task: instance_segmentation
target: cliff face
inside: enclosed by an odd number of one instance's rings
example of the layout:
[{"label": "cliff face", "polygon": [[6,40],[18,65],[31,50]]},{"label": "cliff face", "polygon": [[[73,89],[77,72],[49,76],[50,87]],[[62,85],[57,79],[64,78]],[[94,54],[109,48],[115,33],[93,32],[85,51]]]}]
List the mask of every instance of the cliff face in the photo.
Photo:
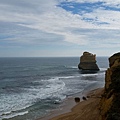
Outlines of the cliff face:
[{"label": "cliff face", "polygon": [[97,70],[98,72],[99,69],[96,63],[96,55],[94,55],[88,52],[84,52],[82,56],[80,58],[80,62],[78,66],[79,69],[86,70]]},{"label": "cliff face", "polygon": [[101,118],[100,116],[99,120],[120,120],[120,53],[117,53],[115,54],[109,58],[109,64],[110,68],[108,68],[107,72],[106,70],[105,78],[105,82],[104,95],[103,93],[102,98],[100,102],[100,110]]}]

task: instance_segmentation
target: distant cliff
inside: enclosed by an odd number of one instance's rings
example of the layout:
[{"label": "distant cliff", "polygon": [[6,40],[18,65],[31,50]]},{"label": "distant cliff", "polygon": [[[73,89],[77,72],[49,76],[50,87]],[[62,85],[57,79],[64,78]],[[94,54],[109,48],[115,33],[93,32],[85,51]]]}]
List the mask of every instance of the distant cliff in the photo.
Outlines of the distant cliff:
[{"label": "distant cliff", "polygon": [[100,111],[101,117],[97,120],[120,120],[120,52],[115,54],[109,58],[109,64],[110,68],[107,69],[105,76],[105,82],[104,95],[103,93],[102,98],[100,102]]},{"label": "distant cliff", "polygon": [[98,72],[99,69],[96,63],[96,55],[92,55],[94,54],[88,52],[84,52],[82,56],[80,58],[80,62],[78,66],[79,69],[84,70],[97,70]]}]

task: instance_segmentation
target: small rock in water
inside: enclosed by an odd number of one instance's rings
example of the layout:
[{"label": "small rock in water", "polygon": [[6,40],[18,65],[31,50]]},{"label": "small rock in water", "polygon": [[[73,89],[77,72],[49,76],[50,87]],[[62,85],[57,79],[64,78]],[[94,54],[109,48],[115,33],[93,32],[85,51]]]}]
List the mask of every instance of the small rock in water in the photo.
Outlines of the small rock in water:
[{"label": "small rock in water", "polygon": [[59,100],[55,100],[54,103],[55,104],[59,104],[61,102]]},{"label": "small rock in water", "polygon": [[80,98],[79,97],[75,97],[74,99],[76,103],[79,102],[80,102]]}]

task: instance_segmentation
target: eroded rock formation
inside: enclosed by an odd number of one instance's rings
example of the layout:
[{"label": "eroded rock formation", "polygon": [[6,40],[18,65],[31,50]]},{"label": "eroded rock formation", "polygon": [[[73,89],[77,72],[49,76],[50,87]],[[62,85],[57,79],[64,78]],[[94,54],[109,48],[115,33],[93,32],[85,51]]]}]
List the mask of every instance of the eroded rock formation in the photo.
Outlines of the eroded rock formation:
[{"label": "eroded rock formation", "polygon": [[99,120],[120,120],[120,53],[117,53],[115,54],[109,58],[109,64],[110,68],[107,69],[105,76],[105,82],[104,95],[103,93],[102,98],[100,102],[100,110],[101,118],[100,116]]},{"label": "eroded rock formation", "polygon": [[88,52],[84,52],[82,56],[80,58],[80,62],[78,66],[79,69],[84,70],[93,70],[98,71],[99,69],[96,63],[96,55],[92,55],[94,54]]}]

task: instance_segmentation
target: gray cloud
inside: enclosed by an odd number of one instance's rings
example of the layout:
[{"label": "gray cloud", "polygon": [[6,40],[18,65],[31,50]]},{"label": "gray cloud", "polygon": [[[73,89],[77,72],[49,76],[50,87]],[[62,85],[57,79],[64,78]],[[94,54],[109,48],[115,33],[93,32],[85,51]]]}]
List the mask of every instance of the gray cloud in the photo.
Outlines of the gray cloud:
[{"label": "gray cloud", "polygon": [[0,25],[2,29],[0,29],[0,37],[1,35],[0,41],[4,42],[5,43],[16,43],[16,45],[21,45],[19,44],[24,45],[22,44],[31,45],[29,44],[33,45],[34,44],[39,45],[54,42],[54,44],[56,44],[63,40],[64,39],[63,36],[57,35],[58,34],[49,33],[35,29],[28,28],[23,26],[18,25],[14,23],[4,22],[0,22]]},{"label": "gray cloud", "polygon": [[94,48],[99,48],[97,47],[101,48],[105,47],[107,48],[111,48],[115,47],[114,48],[118,47],[119,49],[120,45],[120,39],[119,41],[120,37],[120,30],[116,29],[118,30],[112,29],[83,29],[85,28],[79,29],[73,28],[69,28],[74,35],[79,35],[84,36],[84,40],[88,40],[87,46]]},{"label": "gray cloud", "polygon": [[[21,1],[13,0],[1,0],[0,2],[0,6],[7,10],[9,10],[10,13],[10,11],[13,12],[18,12],[29,13],[33,13],[35,14],[36,12],[39,13],[46,11],[47,11],[52,8],[57,4],[57,1],[53,0],[51,0],[49,3],[48,0],[40,1],[42,0],[33,0],[35,1],[31,0],[19,0]],[[8,8],[4,8],[5,6]]]},{"label": "gray cloud", "polygon": [[[101,48],[105,49],[106,47],[112,49],[114,52],[115,48],[115,47],[119,48],[120,44],[119,40],[120,38],[120,34],[119,36],[120,30],[120,12],[118,11],[112,11],[100,9],[95,10],[91,13],[88,13],[81,16],[82,15],[72,14],[72,13],[61,8],[56,6],[63,0],[19,0],[21,1],[15,0],[0,0],[0,48],[9,46],[28,46],[32,47],[32,45],[37,45],[35,46],[43,45],[46,49],[46,45],[54,44],[54,45],[59,47],[60,44],[64,46],[64,47],[73,46],[79,46],[81,50],[82,49],[99,49],[98,53],[103,50]],[[82,19],[85,18],[91,18],[91,20],[97,18],[98,21],[103,22],[110,23],[108,24],[93,24],[93,22]],[[85,2],[85,0],[77,0],[77,2]],[[112,4],[112,0],[106,3],[110,3],[110,7]],[[78,47],[75,53],[79,53]],[[90,0],[90,2],[94,2],[97,0]],[[50,51],[44,50],[48,52]],[[50,49],[53,49],[53,45],[52,48]],[[74,0],[69,0],[72,1]],[[75,0],[73,1],[76,2]],[[73,50],[69,51],[70,52]]]}]

